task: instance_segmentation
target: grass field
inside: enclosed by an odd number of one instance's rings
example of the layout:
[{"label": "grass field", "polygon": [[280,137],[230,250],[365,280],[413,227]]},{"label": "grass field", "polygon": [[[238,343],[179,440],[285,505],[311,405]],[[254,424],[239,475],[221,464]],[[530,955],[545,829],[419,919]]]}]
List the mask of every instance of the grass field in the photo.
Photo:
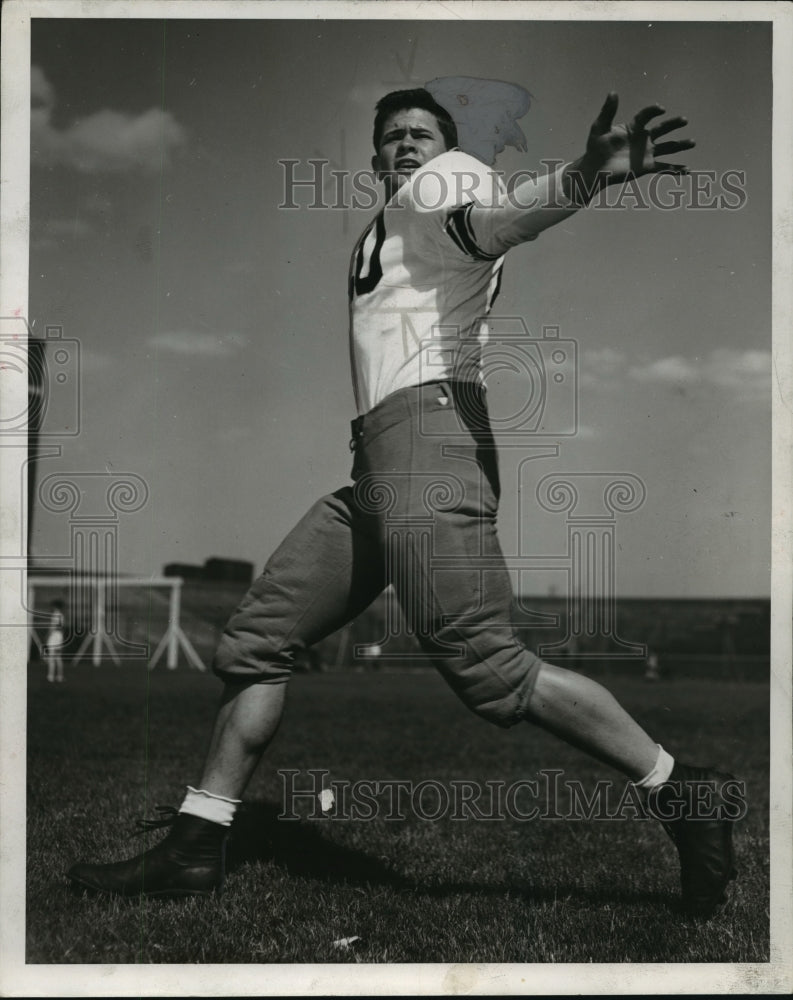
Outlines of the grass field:
[{"label": "grass field", "polygon": [[[62,874],[74,860],[115,860],[143,849],[133,825],[159,803],[179,804],[185,783],[196,781],[220,684],[194,671],[148,671],[138,664],[68,667],[65,685],[47,685],[41,663],[30,667],[29,694],[27,962],[34,963],[517,962],[760,962],[768,960],[768,688],[765,684],[678,679],[653,685],[620,677],[609,682],[616,695],[666,748],[690,761],[727,767],[746,781],[751,811],[736,832],[740,876],[728,904],[707,925],[694,924],[676,913],[677,871],[675,850],[654,821],[582,820],[426,820],[410,814],[403,821],[309,818],[305,802],[298,822],[279,821],[283,784],[278,768],[328,769],[331,779],[517,781],[545,768],[564,768],[566,778],[591,782],[614,775],[543,733],[523,726],[504,732],[471,716],[433,672],[302,675],[294,677],[283,728],[246,794],[246,806],[235,826],[227,888],[221,899],[124,901],[84,895],[70,890]],[[332,942],[356,935],[361,941],[343,951]]]}]

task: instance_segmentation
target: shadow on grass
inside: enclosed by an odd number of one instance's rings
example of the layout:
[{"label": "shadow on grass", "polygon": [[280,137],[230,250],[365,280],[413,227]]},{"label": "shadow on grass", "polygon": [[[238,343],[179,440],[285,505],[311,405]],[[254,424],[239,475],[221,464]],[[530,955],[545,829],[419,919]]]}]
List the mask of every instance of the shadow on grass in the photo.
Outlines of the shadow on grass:
[{"label": "shadow on grass", "polygon": [[328,838],[315,826],[303,821],[284,821],[278,819],[279,811],[273,804],[245,802],[235,818],[227,858],[228,871],[232,872],[242,864],[258,861],[273,861],[290,875],[316,879],[330,883],[368,883],[398,887],[407,885],[404,879],[379,859],[360,851],[337,844]]},{"label": "shadow on grass", "polygon": [[432,898],[439,898],[464,893],[493,897],[509,895],[530,902],[556,902],[567,899],[585,904],[660,904],[676,910],[676,901],[663,893],[615,888],[607,889],[588,889],[574,883],[557,882],[552,885],[527,884],[523,879],[507,882],[450,881],[433,884],[405,877],[378,858],[361,851],[335,843],[314,826],[302,821],[278,821],[278,808],[269,803],[245,803],[235,819],[228,857],[228,866],[230,873],[245,864],[258,861],[273,862],[292,876],[309,878],[330,884],[345,885],[386,886],[398,892]]}]

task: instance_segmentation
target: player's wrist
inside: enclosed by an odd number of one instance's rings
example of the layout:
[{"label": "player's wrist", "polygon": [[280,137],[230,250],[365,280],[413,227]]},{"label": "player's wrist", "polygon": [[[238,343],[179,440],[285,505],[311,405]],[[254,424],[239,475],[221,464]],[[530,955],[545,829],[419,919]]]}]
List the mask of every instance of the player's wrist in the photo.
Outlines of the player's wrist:
[{"label": "player's wrist", "polygon": [[580,207],[585,207],[607,182],[606,178],[602,170],[602,165],[588,154],[585,154],[566,166],[562,175],[562,185],[565,196]]}]

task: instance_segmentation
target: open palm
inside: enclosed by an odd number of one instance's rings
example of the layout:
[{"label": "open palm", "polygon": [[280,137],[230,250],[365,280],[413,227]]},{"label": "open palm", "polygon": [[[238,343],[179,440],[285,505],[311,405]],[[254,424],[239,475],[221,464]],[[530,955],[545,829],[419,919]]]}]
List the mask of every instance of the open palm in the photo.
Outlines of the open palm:
[{"label": "open palm", "polygon": [[613,124],[618,104],[618,95],[612,92],[608,95],[598,116],[590,130],[584,160],[592,173],[596,174],[601,184],[611,184],[623,181],[630,175],[639,176],[648,173],[686,174],[689,170],[685,165],[671,162],[660,158],[695,147],[694,141],[689,139],[675,139],[659,143],[658,139],[686,125],[688,119],[678,116],[669,118],[648,129],[649,121],[665,113],[664,107],[656,104],[645,107],[636,114],[630,124]]}]

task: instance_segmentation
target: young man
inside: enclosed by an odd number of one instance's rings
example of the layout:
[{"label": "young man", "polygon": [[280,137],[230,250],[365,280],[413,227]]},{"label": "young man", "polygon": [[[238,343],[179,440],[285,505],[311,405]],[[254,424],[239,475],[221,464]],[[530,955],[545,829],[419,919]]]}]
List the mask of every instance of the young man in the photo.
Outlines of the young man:
[{"label": "young man", "polygon": [[[647,172],[683,173],[686,168],[659,158],[693,147],[691,140],[658,140],[686,123],[678,117],[647,128],[664,110],[655,104],[640,111],[629,126],[613,124],[618,98],[611,93],[592,127],[581,159],[550,175],[518,186],[508,199],[492,171],[458,149],[454,120],[425,90],[390,93],[376,107],[373,166],[385,186],[386,204],[355,246],[349,278],[351,313],[350,348],[358,417],[353,422],[353,484],[319,500],[279,547],[225,629],[213,666],[226,685],[199,785],[189,790],[168,837],[143,855],[113,864],[77,864],[67,874],[79,887],[127,895],[185,895],[212,892],[223,885],[225,838],[244,789],[279,723],[294,654],[351,621],[390,583],[425,652],[457,695],[478,715],[502,727],[530,721],[616,768],[639,786],[679,849],[684,906],[691,914],[710,915],[734,874],[732,828],[721,790],[729,775],[675,763],[597,682],[541,661],[521,644],[509,626],[511,586],[497,538],[498,470],[480,370],[482,324],[497,292],[504,252],[579,210],[600,188]],[[706,820],[694,814],[702,781],[713,784]]]}]

